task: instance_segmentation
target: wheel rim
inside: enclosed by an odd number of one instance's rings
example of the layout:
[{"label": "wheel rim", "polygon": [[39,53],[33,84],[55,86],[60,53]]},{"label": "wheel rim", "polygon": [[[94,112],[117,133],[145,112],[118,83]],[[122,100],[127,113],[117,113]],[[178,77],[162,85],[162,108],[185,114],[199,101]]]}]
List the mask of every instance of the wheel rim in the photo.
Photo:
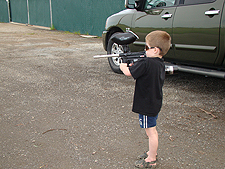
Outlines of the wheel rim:
[{"label": "wheel rim", "polygon": [[[124,53],[123,47],[122,46],[115,43],[113,43],[111,50],[111,54],[117,54]],[[123,60],[119,57],[112,57],[112,59],[113,63],[117,66],[119,66],[122,61]]]}]

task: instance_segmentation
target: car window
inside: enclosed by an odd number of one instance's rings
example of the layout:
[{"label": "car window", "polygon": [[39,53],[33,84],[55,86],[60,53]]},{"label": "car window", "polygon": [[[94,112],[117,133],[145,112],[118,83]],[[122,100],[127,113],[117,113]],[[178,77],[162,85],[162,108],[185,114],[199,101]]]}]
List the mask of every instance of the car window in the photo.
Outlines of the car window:
[{"label": "car window", "polygon": [[175,2],[175,0],[147,0],[146,5],[146,9],[150,9],[156,7],[165,7],[174,6]]},{"label": "car window", "polygon": [[210,3],[215,1],[217,0],[180,0],[180,4],[183,5],[192,5],[197,4]]}]

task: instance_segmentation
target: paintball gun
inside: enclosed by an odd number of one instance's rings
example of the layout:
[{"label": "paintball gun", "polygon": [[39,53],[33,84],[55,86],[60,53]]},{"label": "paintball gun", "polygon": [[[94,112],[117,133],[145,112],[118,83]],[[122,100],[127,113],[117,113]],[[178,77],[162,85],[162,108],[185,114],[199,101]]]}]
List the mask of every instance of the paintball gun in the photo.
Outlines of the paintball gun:
[{"label": "paintball gun", "polygon": [[[121,63],[127,63],[128,68],[130,64],[135,62],[144,57],[146,57],[146,53],[145,51],[137,52],[129,52],[129,47],[128,45],[132,43],[137,39],[139,39],[139,37],[134,33],[128,29],[127,32],[123,33],[116,33],[109,39],[111,40],[115,43],[122,46],[123,50],[124,53],[115,54],[99,55],[94,56],[93,55],[94,59],[103,58],[108,58],[113,57],[118,58],[120,64]],[[165,68],[166,73],[171,74],[173,74],[174,71],[177,70],[177,67],[172,66],[174,65],[167,64],[166,63]]]},{"label": "paintball gun", "polygon": [[131,31],[130,30],[126,30],[128,31],[124,33],[117,33],[111,37],[111,40],[119,45],[121,45],[123,47],[124,53],[117,54],[99,55],[94,56],[95,59],[100,58],[118,57],[118,58],[120,61],[120,63],[127,63],[128,67],[130,63],[133,63],[137,61],[141,58],[146,57],[145,52],[146,51],[136,52],[129,52],[129,48],[128,45],[132,43],[137,39],[139,39],[139,37]]},{"label": "paintball gun", "polygon": [[138,61],[138,59],[145,57],[146,57],[145,52],[146,51],[141,51],[143,52],[131,52],[116,54],[100,55],[93,56],[95,59],[100,58],[116,57],[117,57],[122,60],[120,61],[123,63],[127,63],[128,68],[129,66],[129,64],[133,63],[137,61]]}]

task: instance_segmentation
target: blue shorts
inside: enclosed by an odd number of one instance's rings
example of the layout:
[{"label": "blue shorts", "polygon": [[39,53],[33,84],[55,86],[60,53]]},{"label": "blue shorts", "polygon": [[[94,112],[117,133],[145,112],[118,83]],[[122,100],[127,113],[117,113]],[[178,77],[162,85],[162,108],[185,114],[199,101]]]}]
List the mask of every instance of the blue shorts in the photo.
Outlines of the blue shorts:
[{"label": "blue shorts", "polygon": [[139,119],[140,127],[143,128],[149,128],[157,126],[156,125],[156,121],[158,117],[158,115],[154,117],[143,115],[139,114]]}]

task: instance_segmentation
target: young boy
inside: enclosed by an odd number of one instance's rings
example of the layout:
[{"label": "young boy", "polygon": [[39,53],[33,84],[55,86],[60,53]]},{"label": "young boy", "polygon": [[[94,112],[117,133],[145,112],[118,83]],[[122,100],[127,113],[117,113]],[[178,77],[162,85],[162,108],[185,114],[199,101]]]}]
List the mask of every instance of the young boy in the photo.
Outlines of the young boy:
[{"label": "young boy", "polygon": [[136,80],[134,96],[133,105],[132,111],[139,114],[139,120],[141,128],[145,128],[146,133],[149,139],[149,150],[144,155],[140,155],[138,161],[136,161],[135,166],[139,168],[154,168],[156,165],[156,160],[158,145],[158,134],[156,128],[156,121],[160,110],[162,106],[162,100],[163,96],[162,89],[165,77],[165,67],[164,62],[162,58],[168,51],[170,49],[171,39],[170,35],[164,31],[153,31],[146,36],[146,57],[133,64],[132,66],[128,67],[126,63],[121,63],[120,68],[123,73],[127,76],[132,76]]}]

